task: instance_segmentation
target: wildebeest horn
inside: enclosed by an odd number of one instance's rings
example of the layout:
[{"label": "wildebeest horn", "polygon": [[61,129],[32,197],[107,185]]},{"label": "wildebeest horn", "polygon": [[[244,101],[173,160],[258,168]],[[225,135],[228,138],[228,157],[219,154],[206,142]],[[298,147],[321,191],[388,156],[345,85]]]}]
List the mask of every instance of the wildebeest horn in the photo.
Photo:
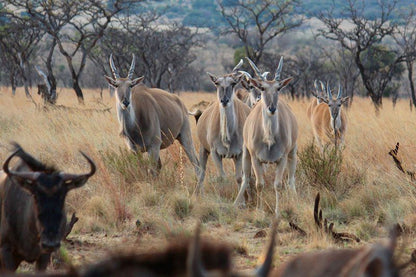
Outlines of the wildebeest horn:
[{"label": "wildebeest horn", "polygon": [[283,56],[282,56],[279,62],[275,75],[275,80],[278,81],[280,80],[280,75],[282,70],[283,64]]},{"label": "wildebeest horn", "polygon": [[239,63],[234,67],[232,71],[233,73],[237,73],[238,69],[243,65],[243,61],[244,60],[240,59]]},{"label": "wildebeest horn", "polygon": [[275,219],[272,224],[270,236],[270,240],[264,262],[263,263],[255,272],[255,276],[264,277],[268,276],[271,269],[273,257],[275,242],[275,237],[276,237],[278,221]]},{"label": "wildebeest horn", "polygon": [[194,237],[189,246],[188,252],[187,263],[187,276],[197,277],[201,277],[205,275],[203,267],[201,261],[200,230],[201,228],[200,223],[198,223],[195,232]]},{"label": "wildebeest horn", "polygon": [[342,95],[342,92],[340,84],[339,85],[337,99],[340,99]]},{"label": "wildebeest horn", "polygon": [[117,71],[116,67],[115,67],[112,54],[110,54],[109,62],[110,66],[113,76],[113,78],[120,78],[120,76]]},{"label": "wildebeest horn", "polygon": [[247,56],[246,58],[248,61],[250,65],[255,73],[260,79],[264,81],[265,80],[260,71],[253,61],[251,61]]},{"label": "wildebeest horn", "polygon": [[64,182],[65,181],[74,180],[79,179],[77,180],[83,179],[87,179],[93,175],[95,174],[96,168],[95,163],[85,154],[81,151],[80,152],[88,162],[90,165],[91,169],[89,173],[85,174],[76,174],[60,173],[60,175]]},{"label": "wildebeest horn", "polygon": [[327,83],[327,92],[329,99],[332,99],[332,93],[330,88],[329,81]]},{"label": "wildebeest horn", "polygon": [[19,148],[9,156],[6,160],[3,165],[3,171],[9,176],[19,177],[33,181],[37,179],[39,177],[40,173],[38,172],[17,172],[9,169],[9,163],[12,158],[19,152],[23,150],[19,147]]},{"label": "wildebeest horn", "polygon": [[128,79],[132,80],[133,75],[135,67],[135,56],[133,53],[132,57],[132,61],[129,71],[128,75]]}]

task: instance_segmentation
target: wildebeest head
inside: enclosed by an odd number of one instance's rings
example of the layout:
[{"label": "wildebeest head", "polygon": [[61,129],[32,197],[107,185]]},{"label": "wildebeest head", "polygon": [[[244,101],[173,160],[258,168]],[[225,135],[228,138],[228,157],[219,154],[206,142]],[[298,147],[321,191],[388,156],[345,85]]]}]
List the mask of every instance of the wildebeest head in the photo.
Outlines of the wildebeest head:
[{"label": "wildebeest head", "polygon": [[116,89],[116,93],[117,101],[120,105],[123,110],[128,108],[131,101],[131,89],[142,82],[144,78],[144,76],[134,79],[132,79],[134,71],[135,65],[135,57],[133,53],[132,61],[127,78],[121,78],[116,68],[111,53],[109,60],[110,67],[112,72],[113,78],[106,76],[105,77],[107,81],[110,85]]},{"label": "wildebeest head", "polygon": [[[66,216],[64,212],[64,205],[66,196],[69,190],[83,186],[87,181],[95,172],[96,168],[94,163],[88,156],[81,152],[81,153],[87,160],[91,168],[89,173],[85,174],[70,174],[58,171],[41,163],[27,153],[16,143],[16,151],[7,158],[3,166],[4,171],[15,185],[19,186],[32,194],[34,200],[35,214],[37,218],[36,223],[37,230],[40,236],[40,246],[43,252],[52,252],[60,247],[60,241],[64,236],[66,224]],[[15,156],[19,156],[32,171],[13,170],[9,168],[9,162]]]}]

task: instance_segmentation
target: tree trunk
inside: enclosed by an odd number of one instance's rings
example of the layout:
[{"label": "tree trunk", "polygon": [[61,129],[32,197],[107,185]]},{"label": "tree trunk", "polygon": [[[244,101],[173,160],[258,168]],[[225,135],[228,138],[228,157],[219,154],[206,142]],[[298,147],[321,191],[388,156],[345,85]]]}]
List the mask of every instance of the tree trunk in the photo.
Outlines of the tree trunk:
[{"label": "tree trunk", "polygon": [[382,95],[377,94],[374,90],[371,84],[370,79],[367,75],[366,75],[364,66],[361,61],[360,56],[361,51],[357,51],[355,54],[355,61],[357,66],[358,66],[363,83],[366,89],[368,94],[372,100],[375,110],[376,115],[378,116],[380,112],[380,108],[382,108]]},{"label": "tree trunk", "polygon": [[415,88],[413,80],[413,61],[407,61],[406,63],[408,71],[408,78],[410,86],[410,90],[412,102],[415,107],[416,107],[416,97]]},{"label": "tree trunk", "polygon": [[79,104],[84,105],[84,99],[82,90],[80,86],[79,85],[78,79],[77,78],[73,78],[73,88],[76,94],[78,101]]},{"label": "tree trunk", "polygon": [[10,84],[12,88],[12,95],[15,96],[16,94],[16,88],[15,81],[14,72],[11,72],[10,75]]},{"label": "tree trunk", "polygon": [[52,42],[52,44],[49,51],[46,63],[47,73],[47,78],[49,82],[51,87],[51,92],[50,90],[51,96],[50,94],[50,99],[49,103],[51,104],[55,104],[56,102],[57,97],[56,90],[57,84],[56,79],[53,73],[52,66],[52,59],[54,51],[55,45],[56,47],[57,41],[55,37]]}]

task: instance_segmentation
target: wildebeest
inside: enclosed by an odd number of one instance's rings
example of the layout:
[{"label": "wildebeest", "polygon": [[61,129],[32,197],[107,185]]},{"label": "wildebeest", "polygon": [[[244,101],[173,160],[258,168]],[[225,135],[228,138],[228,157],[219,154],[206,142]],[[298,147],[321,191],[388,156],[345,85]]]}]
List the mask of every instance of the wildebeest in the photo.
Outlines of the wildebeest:
[{"label": "wildebeest", "polygon": [[[52,166],[48,166],[42,163],[23,150],[16,142],[15,151],[5,161],[3,167],[3,176],[0,185],[0,207],[1,211],[0,224],[0,244],[1,266],[3,270],[15,271],[22,261],[36,262],[36,270],[45,270],[49,262],[51,253],[59,248],[61,240],[65,236],[66,228],[65,198],[69,191],[83,186],[96,170],[95,164],[88,156],[81,152],[91,166],[90,172],[86,174],[70,174],[59,171]],[[19,163],[11,169],[9,164],[13,157],[20,157]]]},{"label": "wildebeest", "polygon": [[169,146],[177,139],[183,147],[189,159],[193,165],[197,176],[199,175],[199,165],[194,146],[188,118],[188,112],[185,106],[178,96],[156,88],[149,88],[142,84],[144,76],[132,80],[135,64],[135,55],[133,58],[127,78],[121,78],[116,69],[111,54],[109,62],[113,77],[104,76],[109,84],[116,89],[116,106],[118,118],[121,127],[120,134],[126,141],[130,149],[135,152],[139,151],[148,152],[152,162],[157,164],[157,174],[161,168],[160,150]]},{"label": "wildebeest", "polygon": [[245,122],[243,133],[244,138],[243,155],[243,181],[237,197],[235,201],[235,205],[244,204],[244,194],[250,180],[252,168],[256,177],[257,199],[257,207],[262,209],[262,192],[264,185],[264,175],[263,164],[268,163],[273,163],[277,164],[274,183],[276,198],[276,207],[275,205],[276,217],[279,213],[278,202],[278,189],[282,182],[284,170],[288,167],[289,186],[295,192],[295,179],[297,140],[298,128],[296,118],[288,105],[283,101],[279,99],[279,93],[293,78],[288,78],[280,81],[280,75],[283,64],[283,58],[281,58],[273,81],[250,79],[250,82],[260,90],[262,94],[261,99],[248,116]]}]

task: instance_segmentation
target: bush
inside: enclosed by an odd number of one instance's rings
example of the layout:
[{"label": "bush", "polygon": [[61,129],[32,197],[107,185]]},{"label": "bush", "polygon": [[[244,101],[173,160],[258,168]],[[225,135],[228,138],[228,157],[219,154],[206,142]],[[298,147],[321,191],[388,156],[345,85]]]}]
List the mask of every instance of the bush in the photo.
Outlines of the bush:
[{"label": "bush", "polygon": [[342,160],[342,151],[333,147],[325,147],[322,153],[313,143],[309,143],[303,150],[298,152],[299,161],[298,166],[300,173],[302,174],[312,187],[314,187],[319,191],[325,191],[329,192],[335,196],[338,196],[340,191],[338,184],[338,177],[341,172]]}]

